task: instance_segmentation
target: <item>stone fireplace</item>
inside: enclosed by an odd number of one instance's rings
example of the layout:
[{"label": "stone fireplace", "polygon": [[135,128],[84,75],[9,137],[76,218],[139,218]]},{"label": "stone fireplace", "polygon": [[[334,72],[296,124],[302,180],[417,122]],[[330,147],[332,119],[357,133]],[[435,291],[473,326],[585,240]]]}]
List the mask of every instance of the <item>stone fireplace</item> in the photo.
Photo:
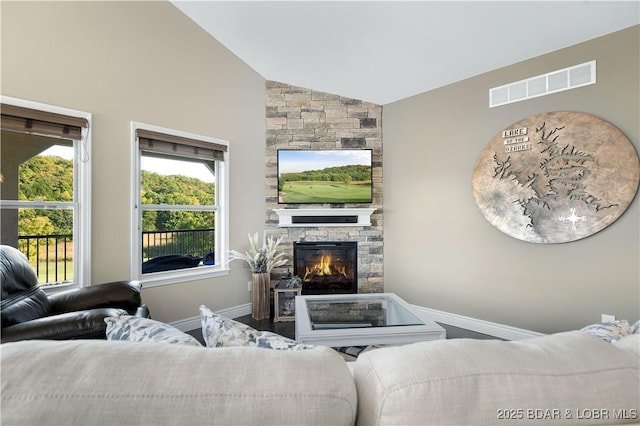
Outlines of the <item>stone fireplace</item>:
[{"label": "stone fireplace", "polygon": [[[355,287],[349,292],[358,293],[383,293],[383,238],[382,161],[382,106],[368,102],[272,81],[266,81],[266,158],[265,205],[266,209],[265,230],[270,235],[283,238],[281,247],[287,251],[288,264],[273,271],[272,282],[288,272],[303,277],[306,271],[295,270],[294,243],[354,242],[356,257],[353,269],[355,277]],[[278,203],[278,174],[277,153],[279,149],[372,149],[372,202],[304,205]]]},{"label": "stone fireplace", "polygon": [[357,242],[296,242],[293,246],[293,256],[294,274],[299,276],[302,280],[302,295],[328,294],[352,294],[358,292],[357,283]]}]

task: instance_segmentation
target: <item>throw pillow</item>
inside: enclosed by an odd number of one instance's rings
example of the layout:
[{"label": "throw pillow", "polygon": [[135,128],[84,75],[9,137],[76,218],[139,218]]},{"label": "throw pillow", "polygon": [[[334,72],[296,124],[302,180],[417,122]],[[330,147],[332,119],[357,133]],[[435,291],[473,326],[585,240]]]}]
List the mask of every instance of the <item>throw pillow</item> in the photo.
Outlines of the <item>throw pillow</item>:
[{"label": "throw pillow", "polygon": [[106,334],[108,340],[120,340],[136,342],[152,342],[198,346],[202,346],[194,337],[187,334],[170,325],[157,321],[146,318],[138,317],[127,315],[116,317],[107,317],[104,320],[107,325]]},{"label": "throw pillow", "polygon": [[312,345],[298,344],[293,340],[272,332],[266,331],[259,331],[247,325],[220,315],[213,312],[203,304],[200,309],[203,336],[207,347],[251,346],[267,349],[284,350],[303,350],[312,348]]},{"label": "throw pillow", "polygon": [[631,334],[631,327],[627,320],[615,320],[617,321],[588,325],[580,330],[594,335],[610,343]]},{"label": "throw pillow", "polygon": [[631,326],[631,330],[632,334],[639,334],[640,332],[640,320],[638,321],[637,321]]}]

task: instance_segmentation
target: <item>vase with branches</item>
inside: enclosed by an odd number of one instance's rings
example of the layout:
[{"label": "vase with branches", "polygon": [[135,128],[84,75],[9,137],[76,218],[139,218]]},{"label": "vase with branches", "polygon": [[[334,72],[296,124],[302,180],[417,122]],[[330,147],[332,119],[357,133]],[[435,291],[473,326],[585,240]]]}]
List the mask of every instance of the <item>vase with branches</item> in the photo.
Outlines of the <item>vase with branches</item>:
[{"label": "vase with branches", "polygon": [[266,236],[266,231],[263,235],[263,240],[262,245],[260,245],[257,231],[253,236],[248,235],[250,246],[248,251],[242,252],[235,250],[230,250],[230,261],[237,260],[244,260],[248,265],[252,273],[271,273],[272,269],[286,264],[285,253],[277,250],[283,237],[275,238],[272,236]]},{"label": "vase with branches", "polygon": [[257,232],[252,236],[248,235],[250,246],[248,250],[244,252],[233,250],[229,251],[229,257],[230,261],[239,260],[244,260],[247,264],[252,273],[252,318],[260,320],[269,318],[270,312],[270,274],[272,269],[286,264],[285,253],[278,250],[283,237],[275,238],[271,236],[267,236],[265,231],[263,235],[263,242],[260,244]]}]

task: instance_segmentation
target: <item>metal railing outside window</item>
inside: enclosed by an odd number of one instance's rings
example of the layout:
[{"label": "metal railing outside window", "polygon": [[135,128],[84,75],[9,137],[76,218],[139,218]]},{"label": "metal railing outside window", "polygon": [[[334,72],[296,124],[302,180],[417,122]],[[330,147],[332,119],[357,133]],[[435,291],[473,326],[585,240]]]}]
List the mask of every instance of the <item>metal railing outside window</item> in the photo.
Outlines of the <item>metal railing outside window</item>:
[{"label": "metal railing outside window", "polygon": [[174,254],[189,255],[199,257],[203,257],[209,252],[214,251],[215,231],[214,227],[205,229],[187,230],[146,231],[142,232],[142,252],[143,262],[159,256]]},{"label": "metal railing outside window", "polygon": [[[64,283],[73,281],[73,238],[71,234],[53,234],[49,235],[27,235],[18,237],[18,249],[27,256],[37,275],[40,285],[48,285]],[[190,255],[203,258],[214,250],[215,232],[214,228],[186,230],[146,231],[142,233],[143,250],[143,262],[159,256],[174,254]]]},{"label": "metal railing outside window", "polygon": [[30,235],[18,237],[18,250],[25,254],[34,268],[40,284],[45,285],[67,283],[73,281],[73,236],[70,234],[53,234],[49,235]]}]

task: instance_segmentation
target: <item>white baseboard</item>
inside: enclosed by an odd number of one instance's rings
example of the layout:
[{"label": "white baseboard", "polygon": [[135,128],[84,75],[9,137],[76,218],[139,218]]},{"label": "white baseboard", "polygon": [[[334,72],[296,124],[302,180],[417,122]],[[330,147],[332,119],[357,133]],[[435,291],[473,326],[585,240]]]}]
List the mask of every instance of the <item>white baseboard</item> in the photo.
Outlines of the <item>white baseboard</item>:
[{"label": "white baseboard", "polygon": [[472,331],[507,340],[519,340],[542,336],[545,334],[528,330],[469,317],[414,305],[411,306],[418,312],[422,319],[426,319]]},{"label": "white baseboard", "polygon": [[[175,327],[184,332],[199,329],[201,328],[201,319],[199,315],[194,317],[188,318],[176,321],[169,323],[174,327]],[[235,318],[246,315],[251,314],[251,303],[241,305],[216,311],[215,312],[228,318]]]},{"label": "white baseboard", "polygon": [[[519,340],[542,336],[545,334],[532,331],[464,316],[415,305],[412,305],[422,319],[430,320],[499,338],[509,340]],[[251,303],[241,305],[216,311],[215,312],[228,318],[235,318],[251,314]],[[191,331],[201,328],[201,318],[198,316],[172,322],[169,324],[183,331]]]}]

